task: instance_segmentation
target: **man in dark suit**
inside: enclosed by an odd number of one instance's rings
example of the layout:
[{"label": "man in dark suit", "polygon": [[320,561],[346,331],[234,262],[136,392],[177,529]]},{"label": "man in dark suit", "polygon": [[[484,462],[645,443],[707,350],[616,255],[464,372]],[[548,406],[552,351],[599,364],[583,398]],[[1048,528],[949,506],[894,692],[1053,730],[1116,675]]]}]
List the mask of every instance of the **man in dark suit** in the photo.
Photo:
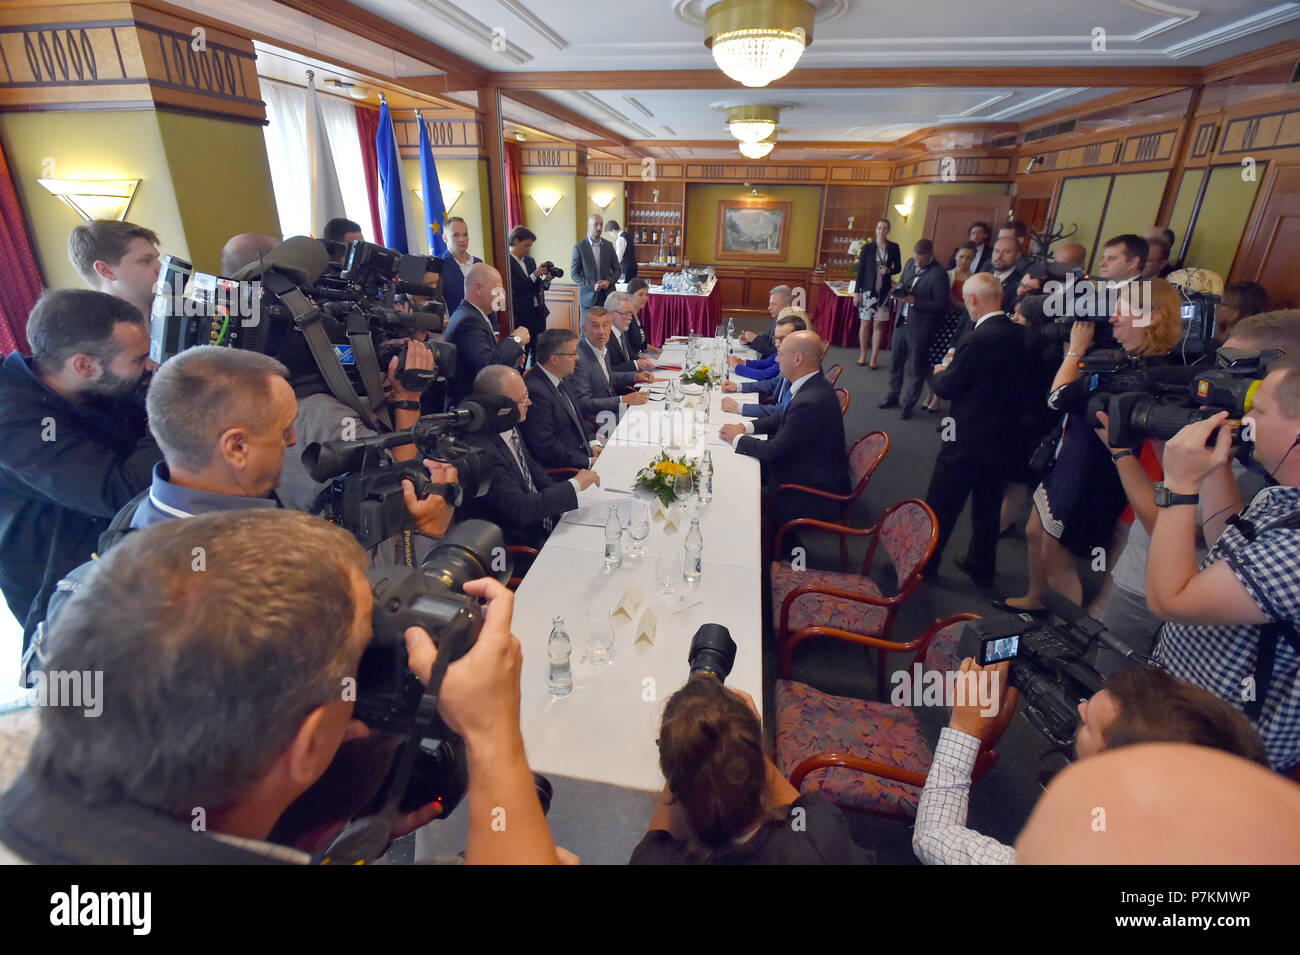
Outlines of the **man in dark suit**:
[{"label": "man in dark suit", "polygon": [[777,348],[775,341],[777,319],[783,310],[791,306],[793,299],[793,291],[787,286],[781,285],[773,288],[769,294],[768,311],[772,318],[772,324],[767,332],[760,334],[752,332],[744,332],[739,336],[742,344],[748,345],[758,353],[760,358],[769,358],[776,354]]},{"label": "man in dark suit", "polygon": [[557,328],[544,331],[537,339],[534,365],[523,378],[532,404],[526,419],[521,419],[519,428],[533,458],[545,468],[575,467],[580,469],[593,466],[601,446],[595,439],[595,429],[584,422],[578,411],[578,404],[566,382],[576,370],[578,355],[578,336],[569,329]]},{"label": "man in dark suit", "polygon": [[[458,516],[488,520],[501,528],[507,544],[540,548],[556,522],[564,513],[579,507],[579,493],[592,485],[599,485],[599,476],[593,471],[584,469],[568,481],[556,482],[529,454],[519,428],[498,434],[482,433],[467,436],[465,440],[486,454],[491,485],[487,494],[467,501],[458,510]],[[521,425],[526,419],[531,399],[524,380],[515,369],[499,365],[486,367],[474,380],[474,392],[478,394],[505,395],[515,401],[519,409]]]},{"label": "man in dark suit", "polygon": [[[975,255],[969,268],[972,274],[987,270],[986,266],[990,265],[992,248],[989,242],[991,231],[989,224],[982,221],[977,221],[971,225],[968,231],[968,239],[976,246]],[[949,272],[956,267],[956,255],[955,250],[948,266]]]},{"label": "man in dark suit", "polygon": [[[791,397],[783,413],[724,426],[719,433],[741,454],[752,456],[762,462],[766,488],[792,482],[836,494],[847,494],[850,484],[843,420],[836,394],[820,369],[821,340],[814,331],[799,331],[785,337],[778,354],[782,377],[789,381]],[[809,495],[786,492],[772,502],[772,527],[777,527],[797,517],[814,517],[833,521],[839,514],[834,504]],[[768,435],[764,442],[751,435]]]},{"label": "man in dark suit", "polygon": [[468,227],[463,218],[457,216],[446,219],[444,236],[447,244],[447,251],[443,257],[440,285],[449,315],[454,314],[459,307],[464,297],[466,279],[470,268],[483,260],[470,254],[468,250],[469,238]]},{"label": "man in dark suit", "polygon": [[1001,310],[1009,314],[1013,312],[1019,285],[1024,273],[1018,266],[1020,255],[1015,239],[1009,235],[1004,235],[995,242],[991,264],[988,274],[993,274],[1003,286],[1003,296],[1001,302]]},{"label": "man in dark suit", "polygon": [[[948,309],[950,281],[947,273],[935,259],[931,239],[921,239],[914,245],[914,256],[906,263],[897,287],[902,296],[897,329],[893,339],[889,389],[886,399],[878,406],[882,409],[897,407],[901,404],[900,417],[904,420],[911,418],[923,384],[929,375],[928,352],[941,320]],[[904,392],[905,376],[910,379]]]},{"label": "man in dark suit", "polygon": [[456,374],[448,381],[448,402],[453,405],[470,393],[475,376],[488,365],[518,365],[531,338],[527,327],[518,327],[510,338],[497,342],[495,323],[489,318],[504,301],[501,275],[496,269],[482,262],[472,267],[466,280],[464,300],[451,318],[444,335],[444,340],[457,346]]},{"label": "man in dark suit", "polygon": [[508,239],[511,261],[510,283],[513,326],[517,328],[522,326],[529,330],[530,339],[527,345],[527,353],[531,357],[538,337],[546,328],[546,318],[549,312],[544,300],[544,293],[549,288],[552,277],[548,271],[539,269],[530,252],[537,236],[525,226],[516,226],[511,232]]},{"label": "man in dark suit", "polygon": [[612,323],[609,349],[613,368],[617,371],[647,371],[653,369],[654,361],[642,357],[642,351],[637,342],[633,340],[631,328],[635,313],[635,306],[631,295],[616,290],[610,293],[606,300],[606,308]]},{"label": "man in dark suit", "polygon": [[591,215],[588,220],[588,235],[575,245],[572,252],[570,275],[575,284],[579,286],[579,304],[584,311],[593,306],[603,306],[608,293],[619,279],[620,272],[617,253],[612,245],[601,237],[603,221],[600,215]]},{"label": "man in dark suit", "polygon": [[619,396],[622,390],[633,387],[638,381],[648,381],[653,377],[650,372],[618,372],[612,368],[608,347],[612,324],[607,310],[598,306],[586,309],[583,336],[579,343],[577,368],[571,379],[571,392],[577,399],[579,414],[598,423],[600,432],[605,435],[616,425],[622,405],[644,404],[648,399],[647,393],[636,391]]},{"label": "man in dark suit", "polygon": [[[757,393],[760,397],[760,402],[741,404],[731,397],[722,398],[721,408],[724,412],[741,414],[742,416],[758,418],[781,413],[789,402],[790,394],[790,381],[780,374],[778,358],[774,358],[778,366],[775,375],[764,379],[743,381],[729,380],[722,382],[721,391],[725,393]],[[787,314],[777,323],[776,342],[778,349],[785,338],[796,331],[807,330],[807,325],[802,318],[791,314]]]},{"label": "man in dark suit", "polygon": [[1030,368],[1023,327],[1014,323],[1000,308],[1003,290],[996,276],[982,273],[971,276],[963,285],[963,299],[975,327],[958,341],[950,366],[936,366],[932,387],[941,398],[952,401],[951,419],[945,419],[941,433],[944,440],[936,461],[926,500],[938,517],[939,538],[926,572],[928,576],[937,575],[943,551],[968,497],[972,498],[972,536],[966,558],[955,561],[980,587],[991,587],[994,580],[1000,511],[1006,479],[1011,474],[1022,446],[1020,423]]}]

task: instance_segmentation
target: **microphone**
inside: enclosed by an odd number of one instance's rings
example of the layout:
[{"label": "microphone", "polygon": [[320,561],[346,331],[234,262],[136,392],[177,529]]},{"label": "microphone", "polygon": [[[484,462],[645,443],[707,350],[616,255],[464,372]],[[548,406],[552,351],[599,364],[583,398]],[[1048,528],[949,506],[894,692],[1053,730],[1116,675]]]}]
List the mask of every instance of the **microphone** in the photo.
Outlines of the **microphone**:
[{"label": "microphone", "polygon": [[1146,662],[1142,657],[1113,638],[1105,627],[1098,621],[1088,615],[1083,608],[1057,592],[1049,590],[1042,593],[1040,598],[1045,608],[1064,622],[1067,627],[1086,640],[1084,649],[1094,640],[1127,659],[1140,663]]},{"label": "microphone", "polygon": [[480,394],[471,394],[465,398],[449,414],[470,416],[462,419],[467,424],[461,429],[466,433],[502,433],[513,429],[518,423],[520,419],[519,409],[514,400],[504,395]]},{"label": "microphone", "polygon": [[260,278],[272,271],[278,271],[290,277],[301,287],[311,287],[330,265],[329,254],[321,243],[308,236],[295,236],[287,239],[270,252],[236,272],[230,278],[236,281],[247,281]]}]

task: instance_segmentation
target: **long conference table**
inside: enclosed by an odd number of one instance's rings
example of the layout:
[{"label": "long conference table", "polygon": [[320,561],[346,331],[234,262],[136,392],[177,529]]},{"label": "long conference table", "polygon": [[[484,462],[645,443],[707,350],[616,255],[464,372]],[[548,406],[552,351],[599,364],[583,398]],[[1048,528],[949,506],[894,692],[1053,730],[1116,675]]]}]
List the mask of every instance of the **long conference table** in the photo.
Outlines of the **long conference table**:
[{"label": "long conference table", "polygon": [[[663,401],[627,407],[595,467],[602,485],[579,494],[579,509],[561,518],[516,592],[512,630],[522,644],[521,724],[530,766],[550,779],[555,791],[547,819],[557,843],[577,853],[586,862],[624,864],[644,833],[663,784],[656,743],[664,703],[689,678],[688,653],[693,634],[705,622],[726,625],[738,647],[728,686],[745,690],[762,706],[760,465],[756,459],[738,454],[717,435],[723,424],[745,420],[721,410],[722,394],[715,390],[710,399],[710,423],[697,434],[676,432],[684,447],[667,449],[675,456],[700,457],[710,449],[715,470],[713,500],[698,510],[704,543],[702,581],[689,587],[678,577],[676,601],[667,605],[656,596],[657,558],[682,555],[690,520],[684,507],[677,530],[667,530],[663,519],[652,519],[643,559],[627,556],[632,542],[624,532],[622,565],[612,572],[604,570],[605,520],[609,503],[626,507],[634,500],[631,491],[636,473],[662,449]],[[643,602],[632,618],[614,617],[613,665],[600,671],[583,662],[589,637],[587,616],[607,617],[631,587],[639,591]],[[561,699],[549,694],[547,646],[554,616],[563,616],[572,644],[574,690]],[[463,847],[467,814],[462,806],[449,820],[426,826],[417,857]],[[658,627],[653,643],[636,640],[636,630],[647,608],[654,614]],[[659,363],[684,365],[685,345],[669,341]],[[646,386],[653,396],[664,393],[665,381]],[[681,373],[667,368],[655,373],[664,377]],[[735,394],[742,404],[757,396]]]}]

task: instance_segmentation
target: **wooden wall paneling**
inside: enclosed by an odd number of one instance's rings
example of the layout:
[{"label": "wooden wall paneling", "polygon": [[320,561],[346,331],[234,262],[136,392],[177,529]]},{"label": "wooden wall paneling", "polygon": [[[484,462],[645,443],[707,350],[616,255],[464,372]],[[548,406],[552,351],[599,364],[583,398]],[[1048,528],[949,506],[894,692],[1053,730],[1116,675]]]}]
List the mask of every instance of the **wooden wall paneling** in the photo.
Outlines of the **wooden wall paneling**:
[{"label": "wooden wall paneling", "polygon": [[547,328],[567,328],[581,335],[578,290],[577,285],[566,285],[554,284],[545,292],[545,303],[549,310],[547,318]]},{"label": "wooden wall paneling", "polygon": [[[968,240],[971,222],[983,220],[990,223],[995,237],[999,225],[1006,221],[1011,205],[1011,197],[992,195],[958,195],[930,195],[925,212],[925,222],[922,234],[934,242],[935,257],[945,266],[959,244]],[[911,254],[911,250],[905,249],[901,251],[905,261]]]},{"label": "wooden wall paneling", "polygon": [[1295,308],[1300,301],[1300,271],[1295,268],[1293,250],[1300,246],[1300,163],[1274,163],[1269,170],[1250,223],[1245,231],[1230,278],[1235,281],[1257,281],[1269,291],[1272,307]]}]

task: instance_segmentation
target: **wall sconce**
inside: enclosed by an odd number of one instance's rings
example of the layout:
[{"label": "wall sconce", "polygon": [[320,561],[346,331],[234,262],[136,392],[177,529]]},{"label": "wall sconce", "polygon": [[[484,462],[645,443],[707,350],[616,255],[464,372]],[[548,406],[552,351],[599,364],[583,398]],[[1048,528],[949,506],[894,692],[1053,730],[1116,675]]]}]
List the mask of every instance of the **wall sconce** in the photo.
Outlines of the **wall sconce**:
[{"label": "wall sconce", "polygon": [[85,221],[98,219],[120,221],[124,220],[141,179],[109,180],[82,180],[38,179],[37,181],[53,195],[72,209]]},{"label": "wall sconce", "polygon": [[590,200],[603,212],[612,202],[615,198],[613,194],[608,192],[603,192],[589,196]]},{"label": "wall sconce", "polygon": [[558,203],[562,200],[563,195],[552,190],[545,190],[536,192],[530,194],[530,196],[542,211],[545,216],[549,216]]},{"label": "wall sconce", "polygon": [[895,209],[900,215],[905,223],[907,221],[913,209],[910,199],[908,202],[893,205]]},{"label": "wall sconce", "polygon": [[[450,187],[442,186],[441,189],[444,205],[444,212],[449,214],[458,200],[463,195],[463,191]],[[413,194],[423,203],[422,188],[412,189]]]}]

